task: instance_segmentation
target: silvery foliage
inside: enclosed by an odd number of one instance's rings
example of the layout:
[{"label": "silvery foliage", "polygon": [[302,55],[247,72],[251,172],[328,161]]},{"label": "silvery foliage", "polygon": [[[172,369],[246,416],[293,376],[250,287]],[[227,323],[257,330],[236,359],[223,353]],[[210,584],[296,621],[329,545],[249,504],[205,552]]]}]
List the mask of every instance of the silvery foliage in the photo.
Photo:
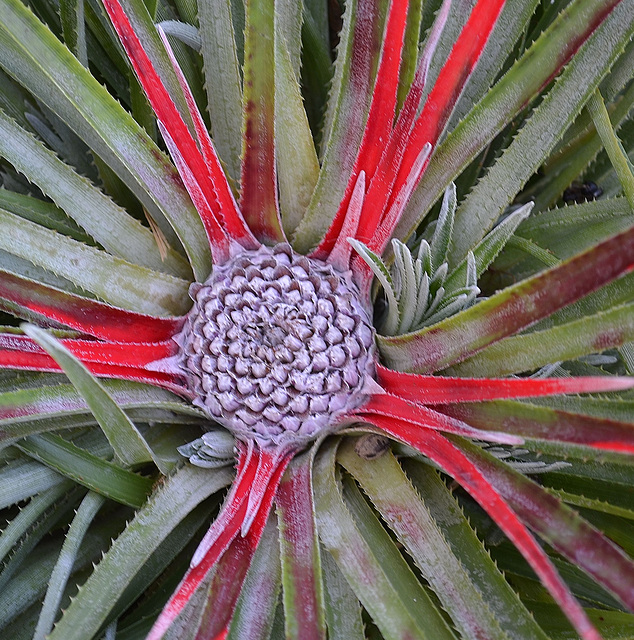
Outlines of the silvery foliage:
[{"label": "silvery foliage", "polygon": [[358,241],[352,241],[353,246],[370,267],[382,286],[386,296],[387,311],[378,328],[383,335],[399,335],[433,324],[474,304],[478,294],[476,265],[473,253],[469,252],[464,286],[450,290],[445,287],[449,270],[446,258],[450,243],[456,206],[456,189],[453,183],[445,192],[439,216],[434,228],[431,240],[420,239],[415,258],[410,248],[398,239],[391,240],[395,260],[390,271],[381,259]]},{"label": "silvery foliage", "polygon": [[185,445],[178,447],[178,452],[189,460],[193,465],[204,468],[217,468],[229,465],[233,465],[235,461],[235,442],[233,436],[226,429],[213,428],[201,437]]},{"label": "silvery foliage", "polygon": [[450,271],[447,256],[451,242],[455,212],[457,207],[456,188],[452,182],[445,191],[438,219],[427,226],[428,239],[423,237],[411,248],[396,238],[391,241],[395,261],[389,269],[381,258],[358,240],[350,239],[350,243],[364,261],[368,264],[384,291],[387,308],[377,327],[382,335],[400,335],[430,326],[471,306],[477,302],[480,291],[477,285],[477,279],[491,263],[514,233],[520,223],[531,213],[532,203],[518,207],[504,217],[466,257]]}]

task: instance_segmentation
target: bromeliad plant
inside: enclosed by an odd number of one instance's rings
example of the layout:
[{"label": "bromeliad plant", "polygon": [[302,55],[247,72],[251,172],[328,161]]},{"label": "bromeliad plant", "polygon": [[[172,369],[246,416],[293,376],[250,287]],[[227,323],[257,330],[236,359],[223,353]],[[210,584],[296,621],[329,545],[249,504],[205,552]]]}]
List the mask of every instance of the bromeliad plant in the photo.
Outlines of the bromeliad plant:
[{"label": "bromeliad plant", "polygon": [[[147,6],[135,0],[63,3],[32,2],[33,9],[66,41],[67,49],[20,0],[2,0],[0,150],[5,188],[0,194],[0,295],[3,310],[32,323],[9,326],[0,334],[2,495],[9,522],[0,539],[0,625],[7,637],[64,638],[351,638],[559,638],[571,627],[586,640],[634,629],[634,567],[631,557],[632,405],[632,377],[634,249],[632,166],[613,129],[626,120],[634,99],[631,70],[634,4],[631,0],[557,2],[478,0],[469,14],[460,2],[346,1],[332,79],[326,3],[245,2],[202,1]],[[545,212],[598,153],[603,144],[625,195]],[[236,475],[216,516],[219,503],[236,458]],[[609,395],[556,399],[547,396],[598,392]],[[129,77],[112,26],[135,73]],[[610,167],[600,156],[592,170],[598,175]],[[107,92],[129,105],[138,125]],[[164,143],[176,170],[156,144]]]}]

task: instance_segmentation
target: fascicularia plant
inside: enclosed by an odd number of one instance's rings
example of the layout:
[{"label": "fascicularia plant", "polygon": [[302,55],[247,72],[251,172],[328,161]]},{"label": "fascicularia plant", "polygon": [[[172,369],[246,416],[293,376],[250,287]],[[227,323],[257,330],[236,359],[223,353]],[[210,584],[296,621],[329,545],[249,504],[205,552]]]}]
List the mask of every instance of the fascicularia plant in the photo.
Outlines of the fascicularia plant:
[{"label": "fascicularia plant", "polygon": [[[61,32],[76,59],[19,0],[1,0],[0,63],[8,74],[2,103],[21,123],[0,111],[4,179],[0,287],[3,310],[55,329],[52,334],[30,323],[0,333],[0,363],[9,372],[3,380],[2,437],[8,479],[35,458],[62,476],[12,517],[0,540],[7,557],[0,583],[22,587],[46,564],[51,584],[18,603],[9,587],[0,598],[0,623],[6,632],[61,638],[268,638],[361,638],[365,632],[387,638],[543,638],[556,635],[556,614],[533,601],[555,602],[583,640],[600,638],[584,605],[602,608],[595,620],[631,626],[634,606],[634,562],[592,524],[594,512],[616,519],[633,516],[627,502],[585,494],[594,476],[608,488],[630,476],[634,438],[626,398],[572,398],[570,408],[545,396],[628,390],[634,385],[623,372],[631,363],[634,232],[626,220],[634,202],[631,168],[596,86],[613,99],[612,119],[625,119],[632,101],[629,39],[634,31],[634,3],[628,0],[545,3],[478,0],[467,18],[447,0],[436,12],[417,1],[347,2],[322,137],[323,159],[318,161],[298,84],[303,20],[306,109],[319,114],[321,89],[311,92],[327,27],[316,4],[247,0],[243,40],[234,37],[232,16],[243,3],[199,1],[199,27],[169,20],[155,31],[145,4],[104,0],[104,7],[147,98],[178,175],[160,150],[81,65],[92,65],[116,93],[121,57],[98,4],[61,5]],[[573,166],[575,179],[597,151],[579,168],[569,151],[589,148],[587,124],[593,122],[626,194],[616,203],[627,211],[594,237],[557,244],[574,255],[561,261],[542,238],[550,226],[585,230],[607,218],[603,207],[585,224],[560,213],[540,225],[528,204],[497,220],[543,161],[546,169],[532,180],[536,206],[547,207],[568,184],[559,177]],[[202,49],[213,127],[223,166],[197,103],[206,99],[191,88],[164,31]],[[493,550],[496,524],[527,562],[515,564],[513,589],[490,558],[441,478],[451,478],[466,492],[458,498]],[[82,168],[147,217],[150,229],[140,225],[27,131],[31,130],[78,168],[87,143],[96,156]],[[37,563],[43,535],[71,522],[57,561]],[[448,186],[434,230],[408,247],[395,239],[409,237]],[[151,134],[154,123],[134,79],[124,94]],[[174,462],[184,432],[181,422],[203,420],[204,435],[179,449],[191,462]],[[236,454],[236,477],[203,539],[196,535],[229,479]],[[512,120],[569,64],[519,131]],[[573,573],[574,594],[556,568],[584,570],[600,587],[584,590]],[[104,496],[139,509],[128,524],[107,528],[122,515]],[[154,486],[130,470],[152,464],[168,477]],[[93,571],[85,571],[91,549],[109,547],[99,536],[117,536]],[[232,128],[231,91],[242,97],[242,124]],[[511,376],[561,361],[553,376]],[[198,69],[188,51],[179,52],[195,89]],[[455,187],[467,191],[486,164],[487,172],[456,209]],[[528,276],[495,293],[495,276]],[[58,25],[50,3],[33,6],[54,27]],[[408,552],[405,557],[376,518],[377,511]],[[490,295],[480,297],[478,279],[488,269]],[[558,499],[585,507],[590,523]],[[96,419],[108,442],[84,428]],[[76,392],[47,373],[64,371]],[[588,459],[612,464],[602,477]],[[423,18],[428,21],[420,56],[417,42]],[[545,489],[525,475],[540,470]],[[42,192],[31,196],[20,172]],[[572,360],[611,349],[610,357]],[[76,221],[64,220],[45,194]],[[14,489],[15,503],[34,494]],[[494,559],[515,559],[512,546]],[[214,71],[231,84],[215,86]],[[484,71],[473,73],[485,49]],[[86,580],[70,604],[64,598]],[[508,69],[487,92],[505,62]],[[98,510],[110,510],[98,528]],[[185,295],[190,266],[194,282]]]}]

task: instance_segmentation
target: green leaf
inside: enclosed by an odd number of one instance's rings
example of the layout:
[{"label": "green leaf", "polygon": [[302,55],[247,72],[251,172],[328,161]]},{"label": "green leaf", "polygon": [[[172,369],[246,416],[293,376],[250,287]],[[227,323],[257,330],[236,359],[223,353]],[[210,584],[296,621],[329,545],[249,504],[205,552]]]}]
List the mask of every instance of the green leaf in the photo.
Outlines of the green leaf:
[{"label": "green leaf", "polygon": [[[629,0],[622,1],[596,30],[579,52],[568,64],[550,91],[523,126],[511,144],[461,204],[456,213],[455,232],[450,259],[455,262],[461,259],[471,247],[473,242],[482,238],[530,177],[535,172],[555,146],[612,65],[634,32],[634,16]],[[574,10],[575,4],[570,5],[570,23],[579,19],[579,32],[590,29],[596,25],[596,11],[603,17],[609,10],[608,5],[615,3],[601,2],[595,3],[596,9],[590,8],[585,13],[581,7]],[[584,28],[582,17],[588,22]]]},{"label": "green leaf", "polygon": [[395,333],[399,325],[400,313],[399,304],[396,295],[395,286],[389,271],[380,256],[376,254],[359,241],[351,238],[348,241],[359,255],[369,266],[383,288],[388,304],[388,314],[383,326],[383,332],[389,335]]},{"label": "green leaf", "polygon": [[123,594],[136,575],[141,571],[148,559],[179,523],[202,501],[231,482],[232,473],[226,469],[212,471],[186,466],[165,481],[138,512],[135,517],[112,545],[57,624],[50,636],[50,640],[85,640],[94,636],[108,619],[110,610]]},{"label": "green leaf", "polygon": [[226,166],[228,175],[236,182],[240,177],[240,166],[242,119],[242,97],[241,78],[235,42],[231,0],[214,0],[210,2],[198,2],[201,41],[207,91],[212,133],[218,154]]},{"label": "green leaf", "polygon": [[322,542],[335,559],[339,567],[386,640],[394,640],[405,637],[417,638],[450,639],[454,636],[381,525],[370,510],[348,484],[346,496],[355,503],[344,502],[340,486],[335,474],[336,442],[324,446],[316,458],[314,465],[314,483],[318,530]]},{"label": "green leaf", "polygon": [[272,244],[284,241],[284,235],[279,217],[276,172],[275,124],[276,111],[275,106],[276,81],[275,64],[275,3],[268,0],[247,0],[246,7],[244,84],[243,88],[242,161],[240,184],[240,207],[247,224],[259,240]]},{"label": "green leaf", "polygon": [[634,227],[551,269],[503,290],[474,306],[435,325],[404,336],[392,337],[377,336],[382,353],[392,367],[402,370],[420,372],[436,371],[461,361],[493,343],[518,331],[525,328],[615,279],[624,272],[629,270],[634,252],[634,241]]},{"label": "green leaf", "polygon": [[197,279],[204,281],[210,272],[211,264],[208,244],[200,219],[178,176],[175,168],[144,132],[99,83],[32,13],[20,0],[2,0],[0,31],[0,65],[51,109],[113,169],[136,195],[161,227],[170,243],[174,244],[174,232],[161,221],[168,220],[183,244]]},{"label": "green leaf", "polygon": [[448,374],[469,377],[497,377],[537,369],[547,364],[577,358],[584,355],[620,346],[634,338],[634,303],[632,303],[552,328],[503,339],[471,357],[449,368]]},{"label": "green leaf", "polygon": [[49,333],[38,327],[24,324],[22,327],[25,333],[35,340],[48,354],[52,356],[84,399],[95,417],[113,449],[119,461],[126,466],[132,466],[152,460],[163,473],[167,473],[168,469],[152,451],[133,423],[100,383],[75,356]]},{"label": "green leaf", "polygon": [[60,14],[65,43],[83,65],[88,67],[88,59],[86,47],[86,32],[84,20],[84,0],[60,0]]},{"label": "green leaf", "polygon": [[372,92],[371,75],[378,62],[382,32],[381,16],[375,6],[363,16],[364,20],[358,19],[358,3],[354,0],[346,4],[343,27],[340,36],[334,74],[322,138],[323,159],[321,172],[306,214],[294,235],[293,246],[299,252],[306,253],[317,244],[323,236],[336,212],[343,196],[362,137]]},{"label": "green leaf", "polygon": [[615,133],[608,113],[599,90],[597,89],[588,101],[587,109],[591,116],[604,147],[616,172],[632,211],[634,212],[634,177],[629,159]]},{"label": "green leaf", "polygon": [[153,484],[152,479],[137,475],[84,450],[58,436],[46,434],[29,437],[16,445],[23,452],[78,483],[100,494],[124,504],[138,508],[145,502]]},{"label": "green leaf", "polygon": [[[478,277],[485,271],[508,242],[522,221],[527,219],[532,209],[532,204],[530,203],[514,211],[502,221],[473,248],[473,255],[475,260],[476,272]],[[463,286],[466,279],[468,268],[468,257],[465,257],[448,276],[445,285],[446,291],[450,292]]]},{"label": "green leaf", "polygon": [[0,189],[0,207],[12,213],[50,229],[72,238],[85,244],[90,244],[94,241],[70,219],[65,212],[52,203],[46,202],[35,197],[10,191],[6,189]]},{"label": "green leaf", "polygon": [[[476,583],[463,563],[462,552],[458,556],[426,505],[432,498],[425,493],[425,502],[410,483],[393,455],[389,452],[371,461],[363,459],[355,453],[351,442],[340,449],[339,460],[358,482],[377,510],[407,549],[463,637],[468,638],[484,637],[491,640],[515,638],[518,633],[526,640],[530,638],[544,640],[544,635],[537,627],[474,536],[469,541],[469,551],[477,553],[479,574],[486,572],[486,580],[479,576]],[[460,515],[444,513],[442,522],[458,520]],[[436,485],[434,497],[439,500],[440,487]],[[443,503],[449,502],[445,489]],[[488,588],[481,592],[484,582]]]},{"label": "green leaf", "polygon": [[37,462],[20,457],[16,460],[4,464],[0,471],[0,508],[2,509],[28,499],[36,495],[49,490],[67,481],[61,474]]},{"label": "green leaf", "polygon": [[47,591],[34,635],[32,640],[44,640],[52,629],[69,576],[75,562],[81,544],[88,529],[100,508],[105,502],[105,498],[91,491],[82,501],[68,530],[60,553],[48,583]]},{"label": "green leaf", "polygon": [[346,579],[338,568],[336,563],[330,553],[322,549],[321,557],[324,583],[325,610],[329,640],[365,640],[364,627],[361,615],[361,606],[359,602]]},{"label": "green leaf", "polygon": [[[438,147],[430,164],[419,184],[396,228],[395,235],[400,238],[409,237],[434,203],[441,196],[448,183],[457,177],[513,118],[517,116],[538,94],[559,71],[566,61],[565,55],[571,55],[595,26],[593,19],[604,15],[609,5],[603,0],[575,0],[553,23],[465,117]],[[455,237],[461,236],[461,242],[473,245],[484,236],[483,227],[478,225],[480,233],[473,236],[463,236],[467,231],[462,222],[455,228]],[[466,255],[467,248],[452,255],[454,264]],[[511,167],[512,175],[519,171],[519,167]],[[620,27],[627,21],[619,17]],[[487,215],[483,210],[478,216]],[[580,83],[586,84],[585,77]]]},{"label": "green leaf", "polygon": [[153,315],[179,315],[186,312],[188,281],[132,264],[92,247],[87,246],[4,211],[0,208],[0,223],[4,231],[0,236],[0,248],[12,254],[68,279],[113,305]]},{"label": "green leaf", "polygon": [[300,87],[282,36],[276,35],[275,66],[276,70],[275,121],[276,156],[278,175],[280,210],[285,233],[290,236],[303,218],[318,179],[320,169],[318,159],[300,91]]},{"label": "green leaf", "polygon": [[[63,512],[57,503],[61,498],[73,488],[74,484],[70,481],[65,481],[33,497],[26,506],[22,507],[19,512],[3,529],[0,539],[0,561],[4,562],[8,555],[15,552],[19,541],[28,533],[32,536],[39,523],[46,519],[52,506],[56,505],[56,511]],[[2,576],[6,569],[3,569]]]},{"label": "green leaf", "polygon": [[150,231],[130,216],[87,180],[78,174],[26,131],[0,111],[0,154],[52,199],[93,238],[111,254],[152,269],[171,272],[189,278],[190,270],[183,258],[167,246],[164,262],[159,254],[154,237]]}]

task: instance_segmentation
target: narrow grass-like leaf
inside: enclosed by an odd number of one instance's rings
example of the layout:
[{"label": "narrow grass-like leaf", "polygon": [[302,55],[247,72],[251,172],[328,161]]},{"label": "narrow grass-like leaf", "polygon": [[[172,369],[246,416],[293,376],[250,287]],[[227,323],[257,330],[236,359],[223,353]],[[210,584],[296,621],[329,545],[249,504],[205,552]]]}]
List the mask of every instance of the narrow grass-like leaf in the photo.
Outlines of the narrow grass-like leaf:
[{"label": "narrow grass-like leaf", "polygon": [[166,270],[186,278],[190,272],[185,260],[168,247],[164,261],[159,254],[154,238],[149,230],[131,217],[85,178],[80,176],[35,138],[0,111],[0,154],[51,198],[93,238],[112,254],[144,266],[162,271]]},{"label": "narrow grass-like leaf", "polygon": [[[0,28],[0,64],[12,75],[67,123],[124,181],[147,208],[155,221],[161,225],[166,218],[182,242],[197,278],[204,280],[210,271],[211,264],[209,250],[199,217],[173,166],[145,133],[98,82],[31,12],[27,7],[17,0],[2,0],[2,21]],[[175,235],[169,225],[160,227],[171,242]]]},{"label": "narrow grass-like leaf", "polygon": [[242,122],[241,118],[242,92],[240,71],[236,49],[232,16],[232,2],[228,0],[214,0],[210,2],[200,2],[198,6],[203,59],[204,63],[211,127],[218,154],[225,164],[229,176],[237,183],[240,173],[241,133]]},{"label": "narrow grass-like leaf", "polygon": [[22,537],[34,528],[36,524],[54,504],[73,488],[74,483],[67,481],[59,484],[33,497],[8,524],[4,527],[0,536],[0,561],[4,561],[7,556],[13,551]]},{"label": "narrow grass-like leaf", "polygon": [[137,475],[84,450],[58,436],[46,434],[29,437],[16,446],[24,452],[62,474],[100,494],[127,505],[138,508],[143,505],[152,486],[152,479]]},{"label": "narrow grass-like leaf", "polygon": [[[585,45],[568,65],[546,97],[524,125],[512,143],[495,164],[461,204],[456,213],[456,230],[450,258],[454,263],[463,258],[474,241],[481,239],[517,193],[552,150],[560,137],[570,125],[598,84],[608,71],[634,31],[634,20],[629,0],[622,1],[597,29]],[[602,14],[606,14],[615,3],[602,1]],[[588,24],[594,27],[596,22]]]},{"label": "narrow grass-like leaf", "polygon": [[94,636],[108,618],[110,608],[119,598],[153,552],[170,533],[173,529],[195,506],[230,482],[232,475],[230,471],[225,469],[212,472],[192,467],[185,467],[169,478],[153,495],[113,544],[51,633],[50,640],[83,640]]},{"label": "narrow grass-like leaf", "polygon": [[591,116],[604,147],[616,172],[630,206],[634,212],[634,176],[632,172],[632,165],[614,131],[603,99],[598,88],[589,99],[586,107]]},{"label": "narrow grass-like leaf", "polygon": [[[508,639],[513,637],[516,627],[504,629],[480,591],[451,547],[418,494],[411,485],[393,455],[389,452],[372,461],[365,460],[355,454],[353,445],[348,443],[338,452],[340,461],[359,483],[373,504],[407,549],[463,637],[469,638]],[[496,599],[502,599],[506,594],[496,593]],[[532,633],[527,637],[539,637]]]},{"label": "narrow grass-like leaf", "polygon": [[2,509],[28,499],[38,494],[45,492],[66,481],[64,476],[38,462],[21,458],[7,463],[0,470],[0,505]]},{"label": "narrow grass-like leaf", "polygon": [[326,635],[319,549],[315,520],[315,510],[313,502],[311,473],[312,469],[312,455],[309,453],[295,459],[290,465],[280,484],[276,497],[277,510],[279,521],[286,637],[305,640],[314,640],[325,639]]},{"label": "narrow grass-like leaf", "polygon": [[[335,459],[336,442],[323,447],[314,462],[314,483],[319,535],[323,543],[336,560],[340,569],[386,639],[394,640],[406,637],[416,638],[451,639],[453,635],[387,535],[367,506],[360,522],[353,517],[341,494],[341,489],[336,477]],[[358,527],[366,525],[364,534]]]},{"label": "narrow grass-like leaf", "polygon": [[104,497],[90,491],[82,501],[65,536],[65,540],[50,578],[47,590],[33,640],[44,640],[51,630],[58,613],[58,609],[71,571],[81,544],[88,528],[99,510],[105,501]]},{"label": "narrow grass-like leaf", "polygon": [[133,423],[100,383],[97,379],[93,377],[83,364],[49,333],[33,325],[23,325],[25,333],[38,342],[58,363],[72,383],[83,397],[94,415],[118,458],[126,467],[152,460],[164,474],[168,469],[151,450]]},{"label": "narrow grass-like leaf", "polygon": [[396,337],[379,337],[379,345],[384,356],[393,368],[423,373],[438,370],[460,361],[498,340],[508,336],[586,295],[630,270],[634,264],[634,227],[603,242],[556,267],[497,293],[481,303],[443,321],[431,328],[425,328],[417,332]]},{"label": "narrow grass-like leaf", "polygon": [[112,304],[144,313],[159,315],[178,315],[185,312],[188,285],[187,281],[126,262],[97,249],[87,246],[43,228],[0,209],[0,223],[4,231],[0,236],[0,248],[64,277]]}]

